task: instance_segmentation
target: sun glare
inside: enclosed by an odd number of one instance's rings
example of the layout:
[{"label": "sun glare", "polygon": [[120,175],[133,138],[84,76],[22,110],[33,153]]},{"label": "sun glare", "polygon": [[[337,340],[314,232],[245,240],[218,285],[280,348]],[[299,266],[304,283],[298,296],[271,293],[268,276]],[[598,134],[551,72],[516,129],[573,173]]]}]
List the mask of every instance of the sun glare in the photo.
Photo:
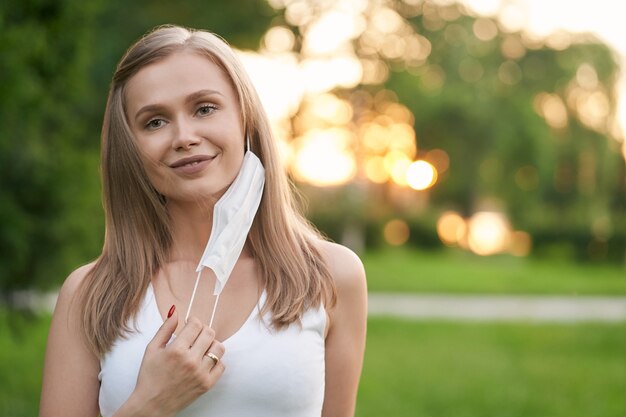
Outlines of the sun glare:
[{"label": "sun glare", "polygon": [[406,180],[409,186],[415,190],[424,190],[434,185],[437,180],[437,172],[434,166],[427,162],[422,160],[419,160],[412,163],[408,168],[406,174]]},{"label": "sun glare", "polygon": [[468,240],[469,248],[478,255],[491,255],[505,251],[508,247],[510,228],[508,222],[503,214],[495,212],[478,212],[471,217],[468,222]]},{"label": "sun glare", "polygon": [[352,134],[345,129],[333,128],[325,130],[312,130],[308,132],[301,138],[295,141],[294,173],[298,179],[319,186],[334,186],[344,184],[353,179],[356,173],[356,163],[353,153],[349,150],[352,140]]}]

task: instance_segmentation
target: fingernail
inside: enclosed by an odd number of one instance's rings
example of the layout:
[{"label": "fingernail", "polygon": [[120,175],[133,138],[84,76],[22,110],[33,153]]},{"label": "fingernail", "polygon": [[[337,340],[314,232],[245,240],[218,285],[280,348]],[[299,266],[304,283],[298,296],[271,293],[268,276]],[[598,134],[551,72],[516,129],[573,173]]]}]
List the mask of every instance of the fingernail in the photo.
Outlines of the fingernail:
[{"label": "fingernail", "polygon": [[173,314],[175,310],[175,305],[172,305],[167,315],[167,318],[170,318]]}]

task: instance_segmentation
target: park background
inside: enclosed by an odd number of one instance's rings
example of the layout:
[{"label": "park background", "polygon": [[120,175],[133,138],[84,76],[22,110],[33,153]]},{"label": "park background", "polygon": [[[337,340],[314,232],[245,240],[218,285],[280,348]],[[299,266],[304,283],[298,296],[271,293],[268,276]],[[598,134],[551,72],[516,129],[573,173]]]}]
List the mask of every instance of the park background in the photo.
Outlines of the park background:
[{"label": "park background", "polygon": [[[116,63],[130,43],[157,24],[173,23],[215,31],[237,48],[261,95],[280,143],[286,170],[302,193],[307,216],[329,237],[352,248],[364,259],[371,293],[546,296],[624,296],[626,292],[626,182],[624,124],[620,117],[621,55],[596,35],[559,30],[538,34],[527,29],[521,1],[491,1],[492,11],[444,0],[244,0],[232,1],[10,0],[0,3],[0,296],[0,416],[31,416],[37,412],[49,312],[24,309],[25,294],[54,292],[72,269],[97,257],[102,245],[103,225],[98,166],[100,128],[108,84]],[[626,321],[549,322],[488,320],[473,322],[435,318],[411,320],[373,314],[369,320],[366,356],[356,416],[622,416],[626,414]],[[555,21],[584,2],[561,3],[560,8],[549,7]]]}]

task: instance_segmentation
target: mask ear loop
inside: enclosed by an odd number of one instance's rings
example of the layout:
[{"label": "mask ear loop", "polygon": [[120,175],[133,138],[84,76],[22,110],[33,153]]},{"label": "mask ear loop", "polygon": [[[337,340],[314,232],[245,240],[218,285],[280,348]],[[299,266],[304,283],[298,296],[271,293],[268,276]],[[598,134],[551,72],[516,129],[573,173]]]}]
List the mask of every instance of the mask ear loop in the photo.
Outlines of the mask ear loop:
[{"label": "mask ear loop", "polygon": [[250,138],[248,134],[246,137],[246,149],[247,151],[251,151]]},{"label": "mask ear loop", "polygon": [[[192,293],[187,311],[185,317],[185,323],[187,323],[195,297],[200,279],[203,268],[201,268],[197,276]],[[217,295],[209,323],[209,327],[212,327],[217,307],[221,292],[217,294]]]},{"label": "mask ear loop", "polygon": [[190,300],[187,311],[186,313],[184,322],[187,323],[195,297],[197,289],[201,275],[203,269],[202,267],[198,273],[194,286]]},{"label": "mask ear loop", "polygon": [[215,302],[213,308],[212,314],[209,323],[209,327],[213,328],[213,323],[216,311],[220,296],[221,292],[216,296]]}]

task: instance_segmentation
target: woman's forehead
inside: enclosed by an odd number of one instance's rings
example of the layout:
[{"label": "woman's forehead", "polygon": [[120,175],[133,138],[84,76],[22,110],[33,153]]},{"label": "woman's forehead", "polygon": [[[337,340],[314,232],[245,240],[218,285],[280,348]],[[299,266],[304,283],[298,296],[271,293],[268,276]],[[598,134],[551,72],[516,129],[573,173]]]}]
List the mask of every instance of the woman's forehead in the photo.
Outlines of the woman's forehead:
[{"label": "woman's forehead", "polygon": [[221,67],[208,57],[189,51],[182,51],[169,55],[163,59],[150,64],[141,69],[128,80],[125,89],[125,94],[127,109],[131,112],[142,106],[184,99],[186,97],[199,91],[212,91],[226,98],[236,99],[236,95],[230,80]]}]

